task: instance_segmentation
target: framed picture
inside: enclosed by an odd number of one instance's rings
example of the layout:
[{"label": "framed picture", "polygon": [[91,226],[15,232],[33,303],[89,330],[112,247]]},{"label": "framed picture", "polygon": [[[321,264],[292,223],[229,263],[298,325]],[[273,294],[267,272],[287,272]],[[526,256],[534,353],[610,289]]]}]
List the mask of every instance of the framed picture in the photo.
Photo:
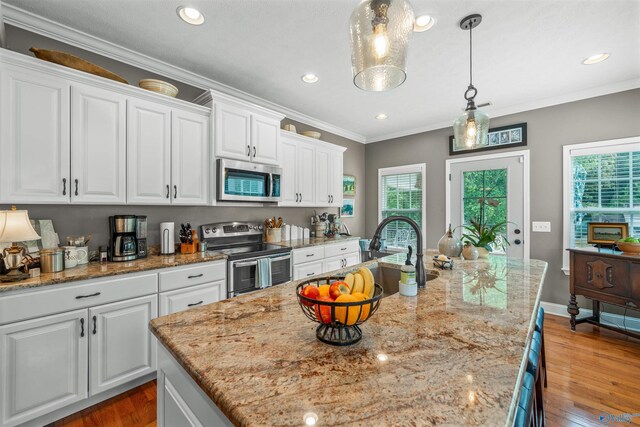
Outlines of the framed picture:
[{"label": "framed picture", "polygon": [[492,128],[489,129],[487,139],[484,144],[476,148],[470,149],[456,149],[455,147],[453,135],[449,137],[449,155],[467,154],[467,153],[505,148],[510,147],[523,146],[527,145],[527,123],[520,123],[514,125]]},{"label": "framed picture", "polygon": [[354,217],[354,213],[355,201],[354,199],[343,199],[343,205],[341,208],[341,217]]},{"label": "framed picture", "polygon": [[587,243],[592,244],[596,244],[613,245],[618,240],[628,237],[628,223],[608,223],[590,222],[588,225]]},{"label": "framed picture", "polygon": [[347,175],[343,175],[343,196],[355,196],[355,176]]}]

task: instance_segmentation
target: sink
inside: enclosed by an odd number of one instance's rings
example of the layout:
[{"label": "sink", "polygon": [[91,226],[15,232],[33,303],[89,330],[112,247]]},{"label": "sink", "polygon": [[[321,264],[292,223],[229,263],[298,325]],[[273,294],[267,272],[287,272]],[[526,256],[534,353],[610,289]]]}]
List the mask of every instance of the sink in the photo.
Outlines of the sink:
[{"label": "sink", "polygon": [[[370,269],[374,276],[375,282],[379,284],[383,287],[384,294],[383,298],[399,292],[400,268],[395,268],[380,266],[375,267],[371,267]],[[427,282],[437,278],[438,274],[427,271],[426,274],[426,278]]]},{"label": "sink", "polygon": [[361,262],[364,262],[394,254],[393,252],[377,251],[365,250],[367,251],[361,251]]}]

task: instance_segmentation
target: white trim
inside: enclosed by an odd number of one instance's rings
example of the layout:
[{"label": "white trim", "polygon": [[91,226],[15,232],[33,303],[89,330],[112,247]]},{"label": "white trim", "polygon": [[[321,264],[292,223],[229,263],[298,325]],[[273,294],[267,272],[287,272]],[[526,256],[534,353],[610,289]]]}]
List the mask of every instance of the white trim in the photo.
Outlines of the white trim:
[{"label": "white trim", "polygon": [[29,12],[13,5],[2,3],[4,11],[4,22],[13,26],[21,28],[106,57],[144,69],[199,88],[212,89],[243,100],[281,113],[287,117],[314,127],[361,143],[365,142],[366,138],[362,135],[317,119],[300,112],[272,102],[168,63],[118,45]]},{"label": "white trim", "polygon": [[[640,331],[640,318],[638,318],[627,316],[626,321],[624,316],[612,313],[602,312],[601,315],[601,322],[606,325],[613,326],[623,329],[625,324],[627,329],[633,331]],[[542,301],[541,300],[540,305],[545,311],[545,314],[550,314],[562,317],[569,317],[566,305]],[[580,308],[580,318],[592,316],[592,310],[588,309]],[[569,324],[567,321],[567,328],[569,328]]]},{"label": "white trim", "polygon": [[426,163],[421,163],[417,164],[405,165],[400,166],[381,168],[378,169],[378,180],[377,184],[378,190],[377,204],[378,218],[378,224],[382,221],[381,202],[382,196],[381,181],[382,175],[393,175],[407,173],[421,173],[422,181],[422,204],[421,208],[422,232],[422,240],[423,249],[426,249],[426,232],[424,231],[426,228]]},{"label": "white trim", "polygon": [[523,212],[523,226],[522,226],[524,245],[524,259],[530,259],[530,236],[531,232],[530,215],[530,150],[518,150],[499,153],[446,159],[445,164],[445,222],[444,229],[447,229],[451,221],[451,211],[450,207],[451,195],[451,182],[449,179],[451,172],[451,165],[453,164],[513,157],[522,157],[524,161],[523,168],[523,184],[524,190],[523,197],[524,201]]},{"label": "white trim", "polygon": [[[566,275],[570,275],[569,260],[569,256],[568,252],[570,236],[569,237],[570,225],[571,183],[572,179],[571,174],[571,157],[580,155],[599,154],[610,152],[613,153],[617,152],[634,151],[633,145],[637,144],[640,151],[640,135],[632,137],[567,145],[563,145],[563,169],[562,173],[563,179],[563,202],[562,206],[563,212],[563,259],[562,270]],[[632,148],[627,147],[631,144]]]}]

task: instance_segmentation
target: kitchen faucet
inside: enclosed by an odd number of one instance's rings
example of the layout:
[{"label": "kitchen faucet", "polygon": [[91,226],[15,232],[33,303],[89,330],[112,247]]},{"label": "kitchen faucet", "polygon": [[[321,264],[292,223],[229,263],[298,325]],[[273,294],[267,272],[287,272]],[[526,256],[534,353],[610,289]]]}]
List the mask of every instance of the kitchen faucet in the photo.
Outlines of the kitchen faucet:
[{"label": "kitchen faucet", "polygon": [[424,288],[426,284],[426,279],[423,261],[423,242],[422,233],[417,223],[413,220],[407,217],[401,216],[391,216],[380,222],[376,229],[368,250],[375,251],[379,251],[381,244],[380,239],[380,235],[383,229],[390,223],[396,221],[406,222],[412,227],[416,234],[418,240],[416,257],[417,257],[415,266],[416,270],[416,281],[419,288]]}]

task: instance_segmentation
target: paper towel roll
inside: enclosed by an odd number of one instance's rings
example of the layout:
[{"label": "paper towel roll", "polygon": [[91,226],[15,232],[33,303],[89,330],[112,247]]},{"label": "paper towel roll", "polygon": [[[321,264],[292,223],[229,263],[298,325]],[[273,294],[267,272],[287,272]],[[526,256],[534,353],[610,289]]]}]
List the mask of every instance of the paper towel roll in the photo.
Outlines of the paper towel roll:
[{"label": "paper towel roll", "polygon": [[160,225],[160,234],[161,244],[160,253],[164,255],[171,254],[175,254],[175,239],[174,234],[175,226],[174,222],[162,222]]}]

